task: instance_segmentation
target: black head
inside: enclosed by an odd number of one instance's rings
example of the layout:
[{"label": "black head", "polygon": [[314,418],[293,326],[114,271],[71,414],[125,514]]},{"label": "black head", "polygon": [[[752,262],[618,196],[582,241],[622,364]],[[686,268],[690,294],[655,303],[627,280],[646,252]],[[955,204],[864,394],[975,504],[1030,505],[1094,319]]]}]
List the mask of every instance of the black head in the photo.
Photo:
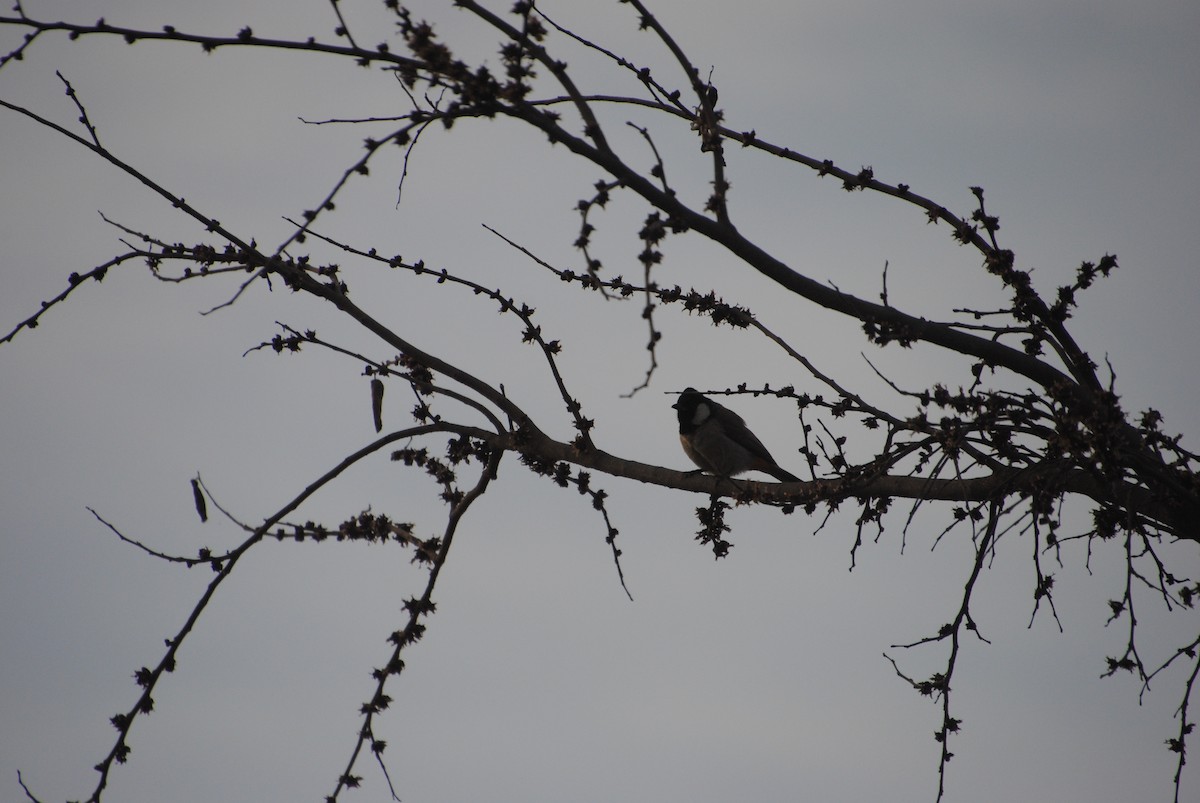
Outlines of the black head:
[{"label": "black head", "polygon": [[698,426],[712,414],[711,405],[707,399],[692,387],[688,387],[680,395],[677,402],[671,406],[676,409],[681,432],[687,432]]}]

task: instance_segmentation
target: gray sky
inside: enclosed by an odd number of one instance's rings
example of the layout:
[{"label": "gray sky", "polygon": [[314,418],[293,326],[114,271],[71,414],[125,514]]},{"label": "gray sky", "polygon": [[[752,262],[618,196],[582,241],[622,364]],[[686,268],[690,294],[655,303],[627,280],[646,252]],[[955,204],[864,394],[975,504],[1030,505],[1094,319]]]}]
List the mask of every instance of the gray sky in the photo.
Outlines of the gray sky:
[{"label": "gray sky", "polygon": [[[944,661],[941,648],[905,654],[888,646],[928,635],[953,616],[972,552],[963,534],[929,552],[943,520],[919,516],[900,555],[900,518],[848,573],[854,514],[839,515],[814,537],[820,519],[741,507],[730,514],[735,548],[721,563],[692,541],[698,497],[603,478],[634,603],[620,591],[600,520],[586,501],[505,461],[500,482],[466,519],[436,593],[437,608],[380,724],[394,781],[404,801],[929,800],[936,792],[938,708],[906,688],[881,653],[923,678]],[[1200,7],[1191,2],[889,2],[693,4],[676,0],[651,6],[718,86],[729,125],[854,170],[863,165],[967,215],[976,183],[1001,221],[1001,239],[1045,291],[1071,280],[1080,262],[1115,252],[1121,269],[1083,295],[1073,332],[1096,359],[1110,358],[1126,409],[1153,407],[1196,449],[1199,231]],[[362,365],[314,350],[287,358],[244,350],[274,335],[276,319],[386,359],[390,354],[313,302],[259,286],[230,309],[203,317],[235,284],[161,285],[132,264],[112,272],[0,351],[0,799],[20,799],[16,770],[45,801],[87,796],[114,734],[107,718],[135,701],[134,670],[156,661],[212,574],[165,565],[119,542],[85,509],[90,505],[129,536],[173,553],[232,547],[242,535],[226,521],[197,522],[187,481],[199,471],[222,505],[246,521],[260,520],[373,435]],[[255,548],[212,602],[131,738],[131,764],[112,773],[107,800],[321,800],[346,763],[371,678],[422,579],[399,548],[266,542]],[[555,282],[483,229],[486,223],[562,266],[578,266],[574,204],[600,175],[509,122],[473,122],[425,135],[397,207],[400,151],[378,160],[318,228],[334,237],[467,275],[535,305],[547,336],[563,339],[566,380],[594,419],[601,448],[637,460],[685,469],[665,390],[803,381],[794,363],[761,341],[664,309],[661,369],[649,391],[622,400],[645,370],[640,306],[604,304]],[[398,114],[405,101],[390,78],[328,59],[49,37],[0,73],[0,96],[78,129],[55,70],[72,80],[107,146],[239,233],[273,244],[290,229],[282,219],[317,204],[376,128],[303,125],[298,119]],[[1063,634],[1044,616],[1028,626],[1034,581],[1027,537],[1004,540],[972,609],[991,645],[967,643],[953,691],[963,724],[947,780],[950,800],[1170,800],[1180,673],[1168,674],[1139,705],[1136,681],[1097,676],[1125,643],[1104,602],[1121,594],[1116,556],[1068,551],[1055,588]],[[739,150],[730,152],[731,210],[740,227],[807,275],[874,298],[886,260],[892,302],[929,318],[999,302],[976,257],[911,208]],[[6,331],[81,273],[123,249],[97,212],[170,240],[196,241],[202,234],[138,184],[69,143],[6,111],[0,114],[0,329]],[[570,434],[545,371],[511,319],[467,296],[342,259],[356,299],[419,344],[494,382],[531,377],[509,391],[561,438]],[[813,360],[878,395],[856,326],[801,307],[693,237],[668,240],[658,282],[711,288],[748,306]],[[29,15],[229,34],[248,24],[261,36],[332,36],[328,3],[289,4],[287,13],[235,3],[92,2],[81,17],[76,3],[26,1]],[[445,518],[426,479],[380,459],[358,466],[299,513],[331,525],[369,506],[435,534]],[[625,5],[542,2],[546,12],[676,84],[679,78]],[[647,210],[621,197],[600,217],[596,251],[611,272],[638,278],[636,230]],[[785,404],[743,399],[737,404],[785,467],[798,471],[800,436]],[[903,386],[962,377],[944,355],[923,348],[871,355]],[[706,191],[693,136],[654,123],[670,177],[694,199]],[[1147,597],[1142,607],[1147,662],[1195,636],[1196,616],[1162,616]],[[429,1],[412,5],[449,38],[489,54],[495,48],[465,14]],[[619,73],[555,38],[590,91],[637,91]],[[341,3],[363,41],[382,41],[388,28],[375,3]],[[620,111],[608,123],[635,164],[652,159]],[[366,761],[366,788],[346,799],[387,800],[383,777]],[[412,403],[393,388],[384,422],[402,427]],[[1168,549],[1181,574],[1200,574],[1195,548]],[[1189,766],[1184,791],[1195,796],[1200,778]]]}]

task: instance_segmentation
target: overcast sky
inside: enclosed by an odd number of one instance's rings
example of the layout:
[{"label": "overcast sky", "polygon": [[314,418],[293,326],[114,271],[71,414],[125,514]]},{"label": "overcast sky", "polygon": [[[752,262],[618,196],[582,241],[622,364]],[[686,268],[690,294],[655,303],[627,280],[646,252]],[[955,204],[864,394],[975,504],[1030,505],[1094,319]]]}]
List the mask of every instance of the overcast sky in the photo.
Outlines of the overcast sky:
[{"label": "overcast sky", "polygon": [[[587,502],[508,461],[497,485],[466,518],[435,596],[439,608],[391,690],[396,702],[377,727],[404,801],[837,801],[934,799],[940,710],[897,679],[884,651],[919,678],[939,669],[945,653],[894,651],[953,618],[972,553],[964,534],[929,551],[943,519],[919,516],[900,555],[900,518],[849,572],[853,512],[829,521],[742,507],[730,513],[735,549],[723,562],[692,541],[698,497],[603,478],[634,603],[621,592],[600,520]],[[1190,448],[1200,448],[1197,302],[1200,298],[1200,4],[1055,0],[699,4],[677,0],[650,5],[716,85],[730,126],[853,170],[867,165],[966,216],[981,184],[1008,246],[1045,292],[1071,281],[1080,262],[1115,252],[1121,268],[1082,296],[1073,331],[1096,360],[1110,359],[1127,410],[1155,407]],[[292,357],[246,351],[288,324],[387,359],[390,352],[313,302],[259,286],[226,311],[198,314],[231,296],[237,281],[165,285],[130,263],[0,349],[0,800],[21,800],[17,769],[43,801],[86,798],[115,734],[107,719],[137,699],[131,673],[158,660],[212,574],[164,564],[118,541],[86,508],[143,542],[178,554],[233,547],[243,535],[220,517],[198,522],[187,481],[199,472],[220,503],[244,521],[261,520],[374,435],[362,364],[313,349]],[[255,548],[218,593],[131,736],[132,760],[109,777],[112,802],[318,800],[330,792],[349,755],[375,667],[423,579],[399,547],[269,542]],[[458,272],[536,305],[546,336],[564,341],[563,371],[607,452],[683,470],[667,390],[810,381],[766,342],[664,309],[659,372],[649,390],[623,400],[646,370],[641,306],[606,304],[559,284],[481,227],[486,223],[564,267],[577,266],[575,204],[601,175],[511,122],[461,122],[448,132],[431,129],[414,154],[399,205],[400,151],[382,156],[318,228],[344,241]],[[407,103],[391,77],[324,57],[184,47],[51,35],[0,72],[0,96],[80,131],[55,69],[73,82],[108,148],[246,238],[278,243],[294,216],[316,205],[379,127],[305,125],[300,119],[397,115]],[[1106,657],[1124,651],[1124,629],[1104,627],[1108,599],[1121,595],[1118,556],[1067,551],[1055,587],[1063,633],[1045,616],[1029,625],[1034,578],[1028,541],[1011,536],[982,580],[973,611],[991,645],[966,643],[953,690],[962,726],[947,781],[950,801],[1171,800],[1175,756],[1166,749],[1184,675],[1168,673],[1141,702],[1132,677],[1100,678]],[[977,257],[912,208],[740,150],[730,150],[731,209],[738,226],[808,276],[875,298],[885,260],[892,303],[932,319],[1003,303]],[[204,234],[131,178],[19,115],[0,109],[0,330],[7,331],[82,273],[124,249],[98,213],[171,241],[197,242]],[[571,435],[543,365],[496,305],[340,258],[357,301],[416,343],[507,389],[559,438]],[[871,393],[886,392],[864,361],[858,327],[798,305],[694,237],[668,240],[658,282],[710,288],[750,308],[815,362]],[[329,3],[106,2],[24,2],[30,16],[212,33],[332,39]],[[369,507],[435,535],[445,520],[430,482],[379,457],[319,495],[296,516],[332,524]],[[544,11],[676,86],[669,59],[624,4],[545,0]],[[646,208],[619,197],[597,222],[596,252],[611,273],[640,278],[636,233]],[[786,468],[799,472],[801,436],[786,404],[744,398],[735,403]],[[903,386],[962,381],[961,362],[923,348],[869,355]],[[669,175],[694,201],[706,191],[693,134],[653,122]],[[1145,660],[1156,663],[1196,634],[1195,615],[1165,616],[1144,600]],[[445,1],[412,4],[468,53],[495,53],[488,32]],[[598,58],[552,36],[586,91],[637,93],[637,86]],[[382,42],[391,32],[377,2],[340,2],[362,44]],[[652,157],[620,111],[608,123],[633,163],[650,166]],[[361,761],[366,786],[345,800],[388,800],[378,768]],[[395,386],[387,399],[385,425],[404,427],[412,401]],[[1179,575],[1200,575],[1195,546],[1169,549]],[[1186,770],[1184,800],[1200,794],[1196,767]],[[0,27],[5,53],[21,35]]]}]

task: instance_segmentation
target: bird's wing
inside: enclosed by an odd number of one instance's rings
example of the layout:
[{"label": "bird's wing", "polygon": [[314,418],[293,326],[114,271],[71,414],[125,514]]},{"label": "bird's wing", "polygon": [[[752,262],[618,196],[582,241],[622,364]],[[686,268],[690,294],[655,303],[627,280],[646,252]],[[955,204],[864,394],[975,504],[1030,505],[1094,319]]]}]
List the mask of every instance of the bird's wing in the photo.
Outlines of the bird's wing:
[{"label": "bird's wing", "polygon": [[722,406],[714,405],[717,417],[729,438],[740,444],[755,456],[775,466],[776,462],[765,446],[746,425],[743,419],[732,411]]}]

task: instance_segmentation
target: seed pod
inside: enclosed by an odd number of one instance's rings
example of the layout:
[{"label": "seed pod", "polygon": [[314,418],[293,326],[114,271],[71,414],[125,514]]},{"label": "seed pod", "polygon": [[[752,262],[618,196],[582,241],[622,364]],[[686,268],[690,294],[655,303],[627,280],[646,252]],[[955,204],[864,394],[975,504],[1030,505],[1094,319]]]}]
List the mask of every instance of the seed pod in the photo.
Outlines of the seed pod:
[{"label": "seed pod", "polygon": [[373,420],[376,432],[382,431],[382,407],[384,392],[384,384],[380,379],[376,378],[371,380],[371,389]]},{"label": "seed pod", "polygon": [[197,479],[192,479],[191,483],[196,510],[202,522],[207,522],[207,510],[206,503],[202,489]]}]

